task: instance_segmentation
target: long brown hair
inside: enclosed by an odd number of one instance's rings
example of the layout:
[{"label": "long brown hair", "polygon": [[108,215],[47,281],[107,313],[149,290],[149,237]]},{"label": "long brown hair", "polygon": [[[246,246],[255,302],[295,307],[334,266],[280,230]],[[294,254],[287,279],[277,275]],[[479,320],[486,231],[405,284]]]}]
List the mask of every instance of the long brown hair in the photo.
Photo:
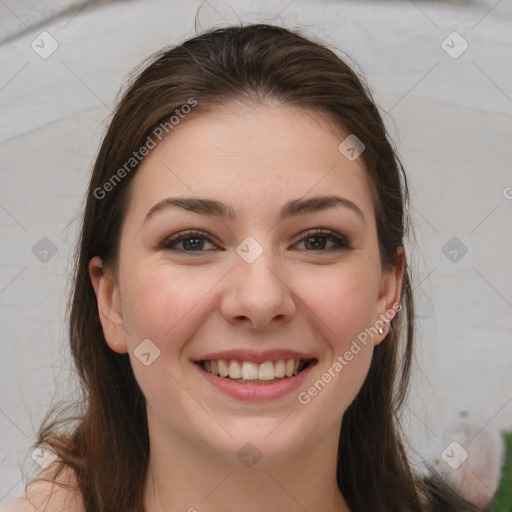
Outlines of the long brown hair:
[{"label": "long brown hair", "polygon": [[[275,26],[257,24],[211,30],[172,48],[165,48],[150,58],[130,81],[118,104],[96,159],[89,186],[76,259],[69,324],[71,350],[80,380],[83,397],[80,414],[46,424],[51,412],[45,417],[34,446],[45,442],[53,448],[64,464],[74,469],[87,512],[138,512],[143,510],[143,499],[149,456],[149,441],[145,399],[132,371],[128,354],[118,354],[107,346],[99,319],[96,298],[88,271],[89,260],[96,255],[115,266],[121,229],[131,182],[137,168],[136,162],[126,166],[135,151],[147,144],[148,137],[154,138],[155,130],[192,100],[196,102],[190,116],[235,100],[257,102],[270,100],[279,105],[289,105],[322,112],[364,143],[363,158],[373,193],[379,248],[383,269],[394,265],[396,251],[410,231],[407,179],[367,85],[339,56],[322,44],[293,31]],[[479,510],[459,496],[432,469],[429,477],[416,476],[409,465],[400,430],[399,412],[406,395],[411,367],[414,333],[414,306],[410,270],[406,261],[401,294],[402,310],[392,319],[390,330],[384,341],[375,347],[368,375],[359,393],[344,415],[339,438],[337,480],[341,492],[353,511],[386,512],[448,510]],[[71,420],[78,422],[66,432],[57,429],[59,424],[68,425]]]}]

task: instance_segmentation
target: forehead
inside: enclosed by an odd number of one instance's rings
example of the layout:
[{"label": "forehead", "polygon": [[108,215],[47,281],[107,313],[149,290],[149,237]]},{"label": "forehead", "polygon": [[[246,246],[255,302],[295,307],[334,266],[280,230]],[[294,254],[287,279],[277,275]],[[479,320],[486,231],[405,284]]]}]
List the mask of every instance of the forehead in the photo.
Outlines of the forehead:
[{"label": "forehead", "polygon": [[152,151],[142,162],[131,184],[129,214],[144,215],[157,202],[168,196],[199,196],[225,200],[247,215],[279,208],[287,199],[323,194],[340,193],[357,203],[367,216],[371,217],[373,206],[367,174],[361,157],[351,162],[338,149],[339,143],[349,135],[326,116],[311,110],[271,104],[250,105],[230,104],[207,111],[198,111],[181,121]]}]

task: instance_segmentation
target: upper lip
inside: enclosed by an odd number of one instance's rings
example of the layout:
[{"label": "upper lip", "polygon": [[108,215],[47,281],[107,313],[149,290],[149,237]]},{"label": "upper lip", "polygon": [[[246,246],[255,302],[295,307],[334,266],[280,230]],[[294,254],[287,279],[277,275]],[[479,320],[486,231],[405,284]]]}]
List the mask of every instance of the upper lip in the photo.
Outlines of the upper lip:
[{"label": "upper lip", "polygon": [[236,350],[230,350],[211,353],[206,354],[198,358],[192,359],[195,363],[203,361],[216,360],[235,360],[259,363],[283,359],[298,359],[302,360],[317,359],[312,353],[306,353],[285,349],[278,349],[263,351],[257,351],[250,349],[238,349]]}]

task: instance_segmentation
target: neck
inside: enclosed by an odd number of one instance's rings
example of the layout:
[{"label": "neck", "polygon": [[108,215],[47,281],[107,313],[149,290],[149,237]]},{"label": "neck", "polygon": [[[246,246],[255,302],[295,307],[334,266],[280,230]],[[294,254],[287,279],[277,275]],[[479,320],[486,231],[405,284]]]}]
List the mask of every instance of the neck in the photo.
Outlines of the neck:
[{"label": "neck", "polygon": [[[200,440],[170,432],[159,416],[149,407],[148,412],[148,424],[151,443],[151,450],[146,482],[144,505],[145,512],[167,512],[171,510],[187,512],[260,512],[283,512],[302,512],[306,510],[321,510],[325,512],[351,512],[336,483],[336,460],[339,428],[321,439],[313,441],[310,446],[297,449],[286,456],[271,458],[263,456],[258,460],[245,457],[245,464],[236,457],[230,457],[214,452],[212,448],[201,444]],[[242,455],[251,455],[250,448],[239,450]]]}]

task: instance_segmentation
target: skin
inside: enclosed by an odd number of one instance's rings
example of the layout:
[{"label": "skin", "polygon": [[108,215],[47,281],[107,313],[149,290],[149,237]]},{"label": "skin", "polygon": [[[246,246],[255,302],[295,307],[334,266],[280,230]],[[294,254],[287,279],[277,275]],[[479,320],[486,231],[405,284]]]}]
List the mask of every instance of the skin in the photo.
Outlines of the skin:
[{"label": "skin", "polygon": [[[298,402],[297,393],[308,389],[349,348],[353,340],[399,302],[404,260],[403,252],[399,247],[396,267],[384,273],[379,258],[374,208],[362,158],[350,162],[337,148],[347,134],[328,119],[313,112],[268,103],[255,106],[234,104],[188,116],[143,161],[131,185],[131,195],[121,233],[120,254],[116,269],[95,257],[88,266],[108,347],[119,353],[129,353],[135,376],[147,399],[151,452],[145,499],[148,512],[171,510],[208,512],[313,511],[349,511],[336,483],[336,451],[343,414],[360,389],[368,371],[374,346],[382,341],[389,329],[387,324],[306,406]],[[191,360],[209,352],[240,348],[272,349],[285,348],[314,353],[319,362],[301,389],[276,400],[261,403],[242,401],[220,393],[198,373]],[[225,202],[236,210],[237,220],[205,216],[175,208],[162,209],[144,222],[146,214],[158,202],[170,196],[201,196]],[[278,221],[278,211],[287,200],[333,193],[350,199],[361,208],[364,218],[341,206]],[[174,250],[158,247],[159,239],[187,230],[199,230],[213,240],[191,249],[195,236],[175,245]],[[303,238],[310,228],[330,229],[348,238],[351,249],[328,250],[336,245],[328,239]],[[238,245],[250,235],[263,247],[262,255],[249,264],[235,252]],[[150,338],[161,354],[147,367],[133,353],[141,341]],[[263,455],[253,467],[245,467],[237,457],[237,452],[251,441]]]}]

